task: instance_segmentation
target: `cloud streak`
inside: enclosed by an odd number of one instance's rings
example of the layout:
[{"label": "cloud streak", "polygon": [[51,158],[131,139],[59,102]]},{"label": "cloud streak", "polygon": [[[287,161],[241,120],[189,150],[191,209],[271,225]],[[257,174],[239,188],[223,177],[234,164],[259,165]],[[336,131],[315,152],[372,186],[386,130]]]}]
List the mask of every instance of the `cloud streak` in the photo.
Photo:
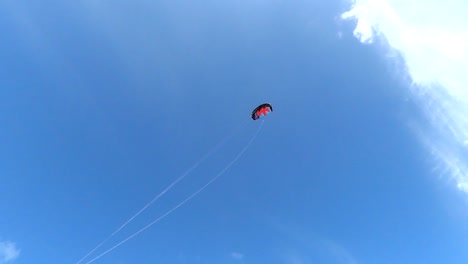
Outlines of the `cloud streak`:
[{"label": "cloud streak", "polygon": [[377,39],[382,40],[389,46],[389,52],[397,51],[403,57],[402,69],[407,71],[412,80],[411,91],[426,117],[425,124],[421,124],[416,131],[421,140],[438,161],[437,167],[443,166],[448,173],[455,182],[458,188],[468,194],[468,38],[468,21],[466,17],[468,10],[468,2],[464,0],[430,1],[416,0],[412,1],[398,0],[355,0],[351,9],[341,15],[343,19],[354,19],[357,23],[353,33],[361,42],[367,44],[372,43]]},{"label": "cloud streak", "polygon": [[13,261],[19,257],[20,251],[16,246],[15,244],[9,241],[0,241],[0,264],[4,264],[9,263]]},{"label": "cloud streak", "polygon": [[244,258],[244,254],[237,252],[232,252],[230,255],[233,259],[238,260],[242,260]]},{"label": "cloud streak", "polygon": [[327,241],[323,241],[324,245],[330,252],[334,257],[335,259],[335,263],[352,264],[358,264],[357,260],[354,257],[347,249],[335,242],[329,240]]}]

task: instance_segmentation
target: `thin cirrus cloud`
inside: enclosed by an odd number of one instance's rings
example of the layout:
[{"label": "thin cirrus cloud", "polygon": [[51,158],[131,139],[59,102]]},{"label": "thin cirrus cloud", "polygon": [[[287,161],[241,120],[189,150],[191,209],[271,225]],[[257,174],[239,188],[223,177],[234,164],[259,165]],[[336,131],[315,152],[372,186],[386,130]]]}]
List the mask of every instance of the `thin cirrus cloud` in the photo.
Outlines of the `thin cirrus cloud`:
[{"label": "thin cirrus cloud", "polygon": [[5,264],[13,262],[13,261],[19,257],[20,251],[16,246],[15,243],[8,241],[0,241],[0,264]]},{"label": "thin cirrus cloud", "polygon": [[244,254],[237,252],[233,252],[230,254],[232,258],[238,260],[242,260],[244,258]]},{"label": "thin cirrus cloud", "polygon": [[436,168],[443,168],[442,173],[447,173],[455,181],[458,188],[468,194],[468,20],[466,16],[468,12],[468,1],[464,0],[431,1],[415,0],[411,1],[403,0],[354,0],[351,9],[341,15],[342,19],[357,21],[353,35],[363,43],[368,44],[373,43],[376,39],[383,40],[389,47],[388,52],[397,51],[404,60],[400,68],[408,73],[412,80],[411,93],[425,115],[427,123],[419,125],[415,131],[423,143],[437,160]]}]

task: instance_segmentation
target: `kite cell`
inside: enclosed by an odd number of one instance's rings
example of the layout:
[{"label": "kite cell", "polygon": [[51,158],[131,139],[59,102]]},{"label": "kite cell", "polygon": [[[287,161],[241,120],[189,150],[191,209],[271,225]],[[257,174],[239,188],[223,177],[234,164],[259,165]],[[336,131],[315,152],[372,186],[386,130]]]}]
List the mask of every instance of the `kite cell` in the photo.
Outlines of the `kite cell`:
[{"label": "kite cell", "polygon": [[268,103],[264,103],[256,107],[252,112],[251,116],[253,120],[255,120],[259,119],[262,115],[265,116],[266,116],[268,112],[272,112],[273,110],[272,105]]}]

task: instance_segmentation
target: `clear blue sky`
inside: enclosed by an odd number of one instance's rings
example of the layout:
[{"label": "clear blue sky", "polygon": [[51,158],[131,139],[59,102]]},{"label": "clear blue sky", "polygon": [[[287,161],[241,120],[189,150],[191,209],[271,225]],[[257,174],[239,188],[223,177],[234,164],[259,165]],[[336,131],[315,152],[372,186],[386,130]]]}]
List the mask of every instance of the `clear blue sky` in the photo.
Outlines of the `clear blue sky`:
[{"label": "clear blue sky", "polygon": [[336,19],[348,6],[338,1],[173,1],[86,1],[73,3],[51,0],[36,2],[6,0],[0,4],[0,30],[2,36],[0,54],[0,241],[14,243],[17,255],[4,263],[26,264],[33,263],[62,264],[75,263],[98,244],[239,125],[243,128],[216,153],[98,250],[97,254],[124,239],[174,206],[202,186],[226,166],[248,141],[260,123],[250,120],[250,111],[260,103],[271,102],[275,110],[266,119],[260,134],[238,162],[201,194],[141,234],[99,259],[94,263],[156,263],[297,264],[308,263],[361,264],[466,263],[468,235],[466,210],[461,197],[450,188],[445,180],[433,177],[431,160],[407,125],[421,117],[413,100],[409,100],[403,83],[392,73],[392,66],[379,52],[379,46],[364,46],[352,36],[353,24]]}]

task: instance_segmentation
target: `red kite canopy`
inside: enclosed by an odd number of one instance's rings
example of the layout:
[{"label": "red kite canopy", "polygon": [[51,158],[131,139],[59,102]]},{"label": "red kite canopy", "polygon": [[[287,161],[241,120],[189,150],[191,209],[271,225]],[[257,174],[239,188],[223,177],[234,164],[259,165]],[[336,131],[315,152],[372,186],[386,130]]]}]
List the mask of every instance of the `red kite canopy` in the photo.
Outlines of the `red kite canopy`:
[{"label": "red kite canopy", "polygon": [[251,116],[253,120],[255,120],[259,119],[262,115],[265,116],[266,116],[268,112],[272,112],[273,110],[272,105],[268,103],[264,103],[256,107],[252,112]]}]

